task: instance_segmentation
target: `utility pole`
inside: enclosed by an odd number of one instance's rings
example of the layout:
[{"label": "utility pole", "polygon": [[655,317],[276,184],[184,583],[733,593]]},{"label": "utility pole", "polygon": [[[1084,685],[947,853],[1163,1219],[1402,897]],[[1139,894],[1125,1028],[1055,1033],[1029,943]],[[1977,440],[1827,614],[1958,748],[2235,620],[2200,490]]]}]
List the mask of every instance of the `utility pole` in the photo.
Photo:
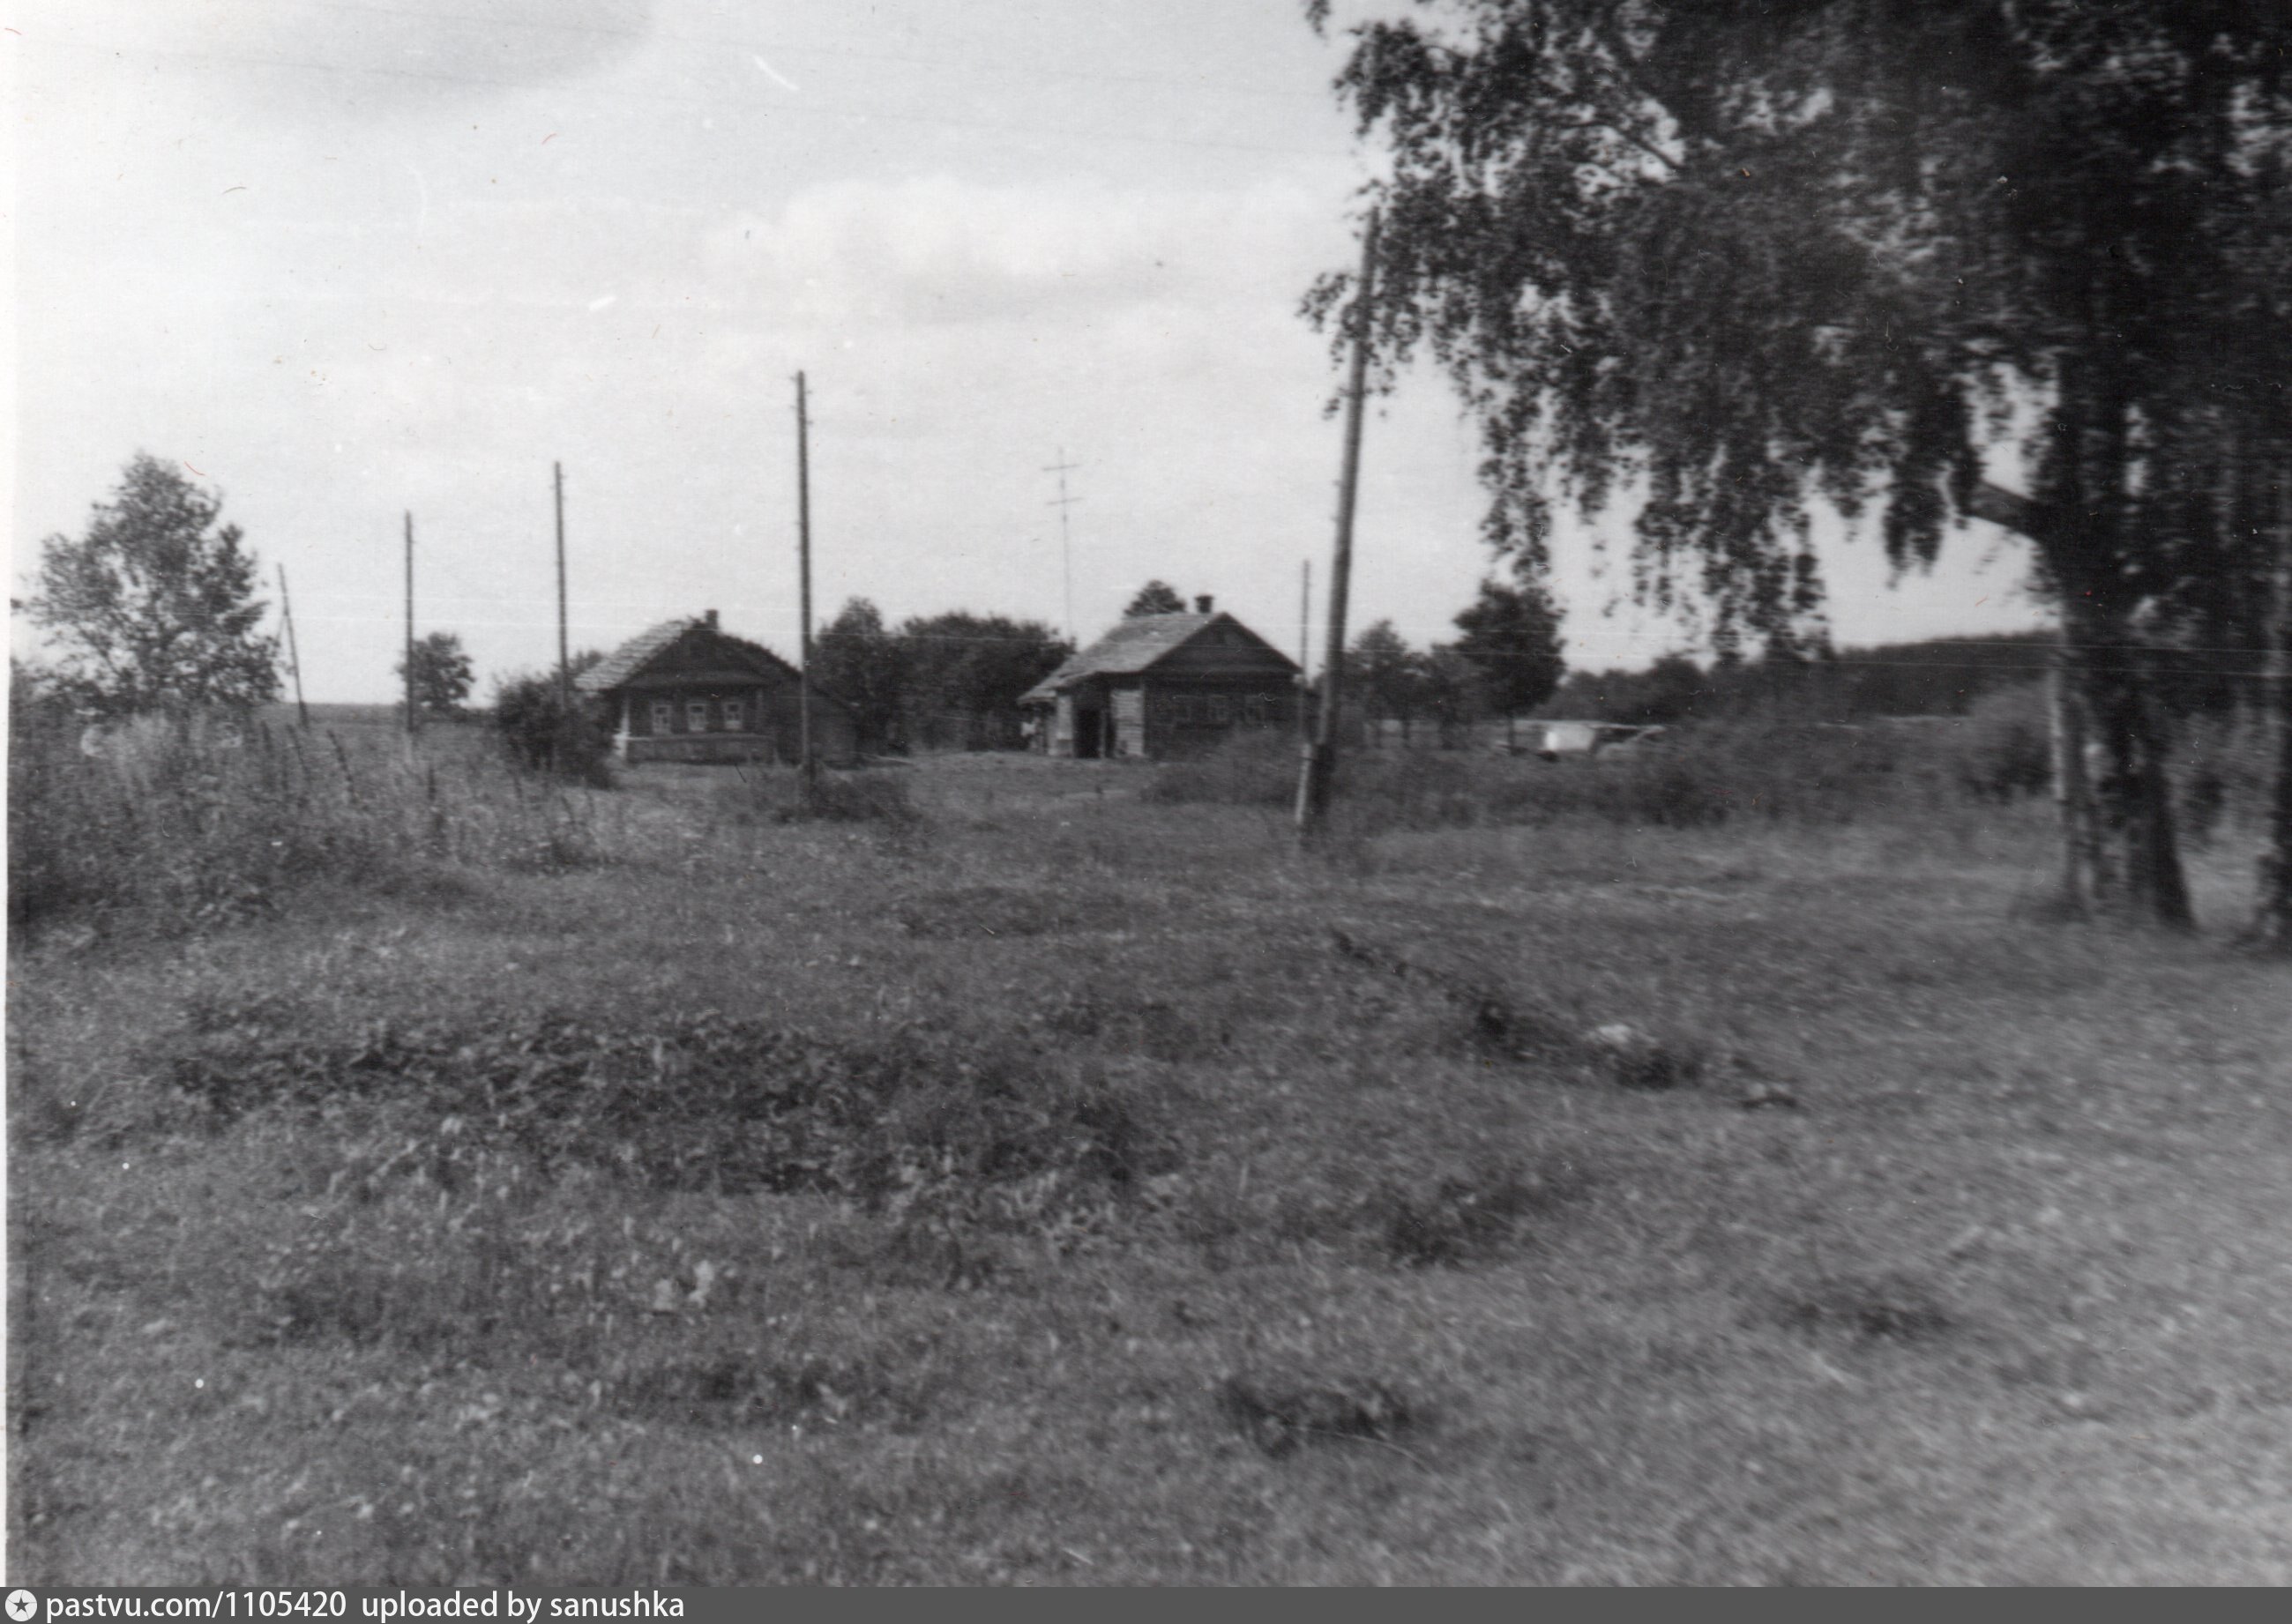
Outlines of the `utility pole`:
[{"label": "utility pole", "polygon": [[557,687],[558,705],[561,719],[569,715],[570,708],[567,614],[567,584],[562,468],[561,462],[553,463],[554,495],[559,662]]},{"label": "utility pole", "polygon": [[817,769],[812,744],[810,669],[812,641],[810,518],[808,473],[808,422],[805,375],[801,370],[795,374],[799,511],[798,519],[801,633],[800,637],[799,744],[803,788],[808,797],[816,787]]},{"label": "utility pole", "polygon": [[1071,552],[1068,511],[1073,502],[1082,499],[1068,494],[1066,474],[1081,467],[1066,462],[1062,446],[1057,450],[1058,462],[1042,470],[1058,475],[1059,496],[1046,505],[1054,505],[1060,510],[1064,588],[1065,631],[1069,642],[1076,638],[1072,597]]},{"label": "utility pole", "polygon": [[410,740],[418,729],[418,716],[416,700],[414,609],[414,527],[411,512],[407,511],[404,522],[405,584],[405,643],[404,663],[406,715],[406,729]]},{"label": "utility pole", "polygon": [[1309,557],[1301,561],[1301,598],[1299,628],[1299,676],[1297,681],[1297,698],[1300,740],[1309,748],[1314,736],[1310,695],[1310,607],[1311,590],[1311,561]]},{"label": "utility pole", "polygon": [[1336,753],[1352,540],[1379,225],[1378,213],[1372,208],[1366,224],[1360,284],[1352,312],[1353,344],[1350,366],[1344,450],[1336,521],[1321,703],[1313,738],[1303,750],[1295,819],[1301,841],[1312,840],[1325,823]]},{"label": "utility pole", "polygon": [[297,646],[285,570],[282,562],[277,566],[281,594],[283,628],[286,639],[300,724],[307,728],[309,719],[303,692]]}]

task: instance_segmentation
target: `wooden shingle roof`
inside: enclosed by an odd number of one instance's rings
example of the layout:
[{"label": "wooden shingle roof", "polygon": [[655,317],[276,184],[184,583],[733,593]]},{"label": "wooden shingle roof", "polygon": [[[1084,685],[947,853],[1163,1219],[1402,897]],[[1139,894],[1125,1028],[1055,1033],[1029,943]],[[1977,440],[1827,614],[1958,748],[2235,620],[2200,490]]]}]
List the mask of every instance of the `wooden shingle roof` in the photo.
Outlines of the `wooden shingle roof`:
[{"label": "wooden shingle roof", "polygon": [[795,679],[797,669],[762,645],[727,633],[706,617],[686,617],[659,623],[623,643],[597,665],[576,678],[576,687],[583,693],[600,695],[628,685],[685,637],[695,633],[712,641],[717,650],[731,656],[730,663]]},{"label": "wooden shingle roof", "polygon": [[1021,705],[1049,703],[1060,690],[1091,676],[1135,674],[1146,670],[1215,622],[1233,619],[1222,610],[1211,613],[1181,612],[1126,618],[1099,640],[1073,655],[1018,701]]},{"label": "wooden shingle roof", "polygon": [[621,686],[674,643],[685,632],[706,623],[696,617],[674,619],[656,624],[622,644],[598,664],[577,677],[575,686],[584,693],[601,694]]}]

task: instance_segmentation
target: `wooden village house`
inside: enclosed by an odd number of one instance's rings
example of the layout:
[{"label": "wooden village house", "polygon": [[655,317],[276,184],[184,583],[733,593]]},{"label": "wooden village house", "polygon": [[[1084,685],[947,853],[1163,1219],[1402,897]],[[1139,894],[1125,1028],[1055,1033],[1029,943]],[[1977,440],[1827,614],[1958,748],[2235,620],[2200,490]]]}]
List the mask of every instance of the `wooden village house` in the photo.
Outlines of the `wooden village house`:
[{"label": "wooden village house", "polygon": [[[662,623],[636,636],[576,679],[577,688],[602,704],[614,723],[616,752],[625,761],[796,761],[800,760],[800,673],[763,646],[724,632],[713,608],[701,616]],[[830,763],[852,760],[857,752],[853,719],[844,704],[814,687],[811,695],[812,744],[817,759]]]},{"label": "wooden village house", "polygon": [[1075,655],[1019,701],[1034,720],[1033,748],[1056,757],[1161,759],[1198,752],[1240,729],[1298,729],[1299,665],[1204,596],[1197,599],[1195,611],[1126,618],[1098,641]]}]

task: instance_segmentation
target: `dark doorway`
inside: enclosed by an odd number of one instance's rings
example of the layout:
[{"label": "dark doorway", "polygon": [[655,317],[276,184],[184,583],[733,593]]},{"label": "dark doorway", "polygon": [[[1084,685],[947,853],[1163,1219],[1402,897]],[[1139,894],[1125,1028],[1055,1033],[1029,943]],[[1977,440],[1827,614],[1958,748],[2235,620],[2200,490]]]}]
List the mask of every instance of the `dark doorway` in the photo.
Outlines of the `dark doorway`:
[{"label": "dark doorway", "polygon": [[1085,709],[1077,706],[1074,713],[1073,747],[1075,757],[1094,759],[1102,756],[1104,712],[1099,709]]}]

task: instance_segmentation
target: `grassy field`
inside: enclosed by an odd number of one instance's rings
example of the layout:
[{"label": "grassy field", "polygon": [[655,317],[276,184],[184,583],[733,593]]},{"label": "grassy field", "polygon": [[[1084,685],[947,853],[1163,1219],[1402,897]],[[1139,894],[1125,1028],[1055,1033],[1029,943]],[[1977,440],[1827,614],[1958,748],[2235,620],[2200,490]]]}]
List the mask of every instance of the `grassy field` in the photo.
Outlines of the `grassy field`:
[{"label": "grassy field", "polygon": [[1301,858],[1274,809],[1143,800],[1147,769],[988,759],[858,775],[846,820],[784,821],[785,783],[663,768],[560,810],[583,834],[558,863],[440,868],[436,884],[301,884],[180,937],[60,922],[11,945],[11,1580],[36,1582],[2277,1582],[2292,1575],[2292,973],[2229,951],[2252,855],[2230,836],[2195,859],[2207,937],[2165,941],[2038,921],[2050,846],[2042,808],[1660,829],[1567,816],[1537,827],[1361,828]]}]

